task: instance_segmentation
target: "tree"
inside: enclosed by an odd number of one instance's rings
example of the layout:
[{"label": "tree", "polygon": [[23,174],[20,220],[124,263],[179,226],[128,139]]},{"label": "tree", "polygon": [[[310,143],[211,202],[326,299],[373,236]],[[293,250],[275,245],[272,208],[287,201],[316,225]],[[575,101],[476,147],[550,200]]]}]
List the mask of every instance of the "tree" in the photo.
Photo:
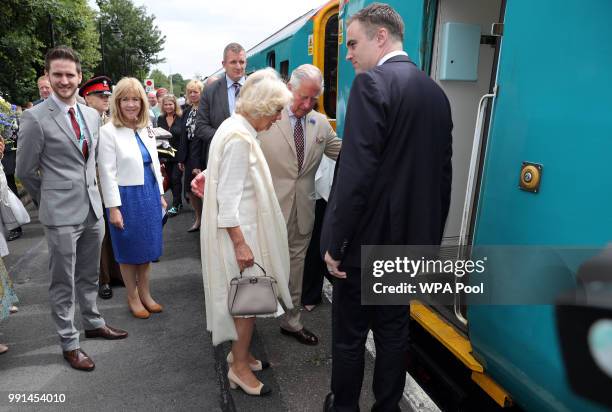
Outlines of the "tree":
[{"label": "tree", "polygon": [[183,79],[182,75],[178,73],[172,75],[172,79],[173,89],[175,96],[180,96],[180,95],[185,93],[185,88],[188,81],[188,80]]},{"label": "tree", "polygon": [[86,0],[3,0],[0,9],[0,90],[9,101],[19,104],[38,98],[36,78],[44,73],[44,56],[48,49],[61,44],[71,46],[80,56],[84,77],[90,76],[100,60],[100,54],[98,50],[98,35],[95,28],[94,12],[88,5]]},{"label": "tree", "polygon": [[131,76],[142,80],[149,71],[151,66],[164,61],[156,56],[162,50],[166,39],[155,24],[155,15],[148,15],[144,6],[135,7],[130,0],[97,0],[100,10],[98,21],[99,29],[101,33],[101,49],[104,59],[97,68],[97,73],[109,76],[116,82],[125,76]]},{"label": "tree", "polygon": [[169,89],[169,78],[162,71],[158,69],[154,69],[149,75],[148,78],[150,78],[154,80],[155,89],[163,87],[164,88]]}]

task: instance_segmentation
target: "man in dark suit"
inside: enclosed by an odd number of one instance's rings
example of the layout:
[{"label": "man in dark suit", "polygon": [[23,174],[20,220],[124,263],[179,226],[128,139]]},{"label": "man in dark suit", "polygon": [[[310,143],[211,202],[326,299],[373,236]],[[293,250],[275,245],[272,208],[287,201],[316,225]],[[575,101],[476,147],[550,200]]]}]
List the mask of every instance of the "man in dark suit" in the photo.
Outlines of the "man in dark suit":
[{"label": "man in dark suit", "polygon": [[230,43],[224,48],[222,65],[225,70],[225,76],[206,87],[202,95],[196,118],[195,137],[201,141],[201,150],[190,155],[198,157],[194,163],[200,165],[201,171],[206,168],[209,145],[218,127],[225,120],[234,112],[235,103],[241,88],[246,79],[245,72],[247,62],[245,49],[239,43]]},{"label": "man in dark suit", "polygon": [[409,306],[361,306],[361,245],[440,245],[450,201],[452,138],[452,123],[449,102],[440,87],[412,63],[403,49],[404,26],[400,15],[388,5],[374,3],[351,16],[347,23],[347,58],[352,64],[356,73],[348,101],[343,144],[323,228],[321,246],[329,272],[334,276],[332,323],[332,392],[326,399],[326,410],[356,411],[363,379],[365,342],[369,328],[373,331],[377,348],[373,387],[376,400],[373,411],[398,411],[405,383],[404,361],[409,341]]}]

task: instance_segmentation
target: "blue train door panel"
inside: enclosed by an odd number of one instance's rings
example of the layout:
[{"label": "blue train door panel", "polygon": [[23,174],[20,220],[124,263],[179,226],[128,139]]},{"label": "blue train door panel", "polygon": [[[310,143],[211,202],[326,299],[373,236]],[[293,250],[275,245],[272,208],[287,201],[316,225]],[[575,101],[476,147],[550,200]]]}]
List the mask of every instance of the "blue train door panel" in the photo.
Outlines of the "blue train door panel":
[{"label": "blue train door panel", "polygon": [[[537,245],[601,247],[612,240],[612,164],[610,160],[612,148],[612,26],[609,21],[612,11],[612,2],[605,0],[580,1],[576,0],[527,2],[508,0],[506,7],[505,22],[497,76],[497,94],[494,100],[474,232],[474,245]],[[471,306],[468,311],[469,329],[474,352],[486,366],[488,373],[513,394],[517,402],[529,410],[600,411],[598,406],[572,394],[564,377],[552,306]],[[502,291],[504,282],[510,282],[519,292],[532,293],[534,284],[542,281],[542,274],[531,264],[520,264],[521,255],[515,257],[518,263],[510,276],[497,276],[490,286]],[[549,293],[558,294],[572,284],[579,262],[565,261],[564,276],[550,280],[544,285]],[[519,189],[519,176],[525,161],[541,169],[541,182],[536,192]]]},{"label": "blue train door panel", "polygon": [[[351,15],[375,1],[369,0],[342,0],[340,4],[339,27],[338,84],[338,92],[336,112],[337,126],[336,130],[339,136],[343,137],[344,120],[350,88],[354,77],[354,71],[351,64],[346,59],[347,50],[346,45],[346,21]],[[404,49],[416,65],[422,68],[422,44],[424,40],[423,28],[427,21],[428,4],[433,0],[403,0],[401,1],[389,2],[401,15],[405,24]]]}]

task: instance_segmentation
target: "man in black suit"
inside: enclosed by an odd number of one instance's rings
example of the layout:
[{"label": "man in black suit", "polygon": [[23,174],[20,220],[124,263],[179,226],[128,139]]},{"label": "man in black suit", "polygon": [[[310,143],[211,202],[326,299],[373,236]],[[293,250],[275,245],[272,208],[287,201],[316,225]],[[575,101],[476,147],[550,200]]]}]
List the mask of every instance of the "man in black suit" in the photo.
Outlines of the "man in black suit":
[{"label": "man in black suit", "polygon": [[247,62],[245,49],[239,43],[230,43],[224,48],[222,65],[225,70],[225,76],[206,87],[201,97],[196,119],[195,137],[201,141],[201,149],[199,153],[195,152],[191,155],[199,158],[193,163],[200,165],[202,170],[206,169],[207,159],[210,142],[221,123],[229,117],[234,111],[235,104],[240,90],[246,79],[245,72]]},{"label": "man in black suit", "polygon": [[365,342],[369,328],[373,331],[377,348],[373,388],[376,401],[373,411],[398,411],[405,383],[405,357],[409,341],[409,306],[361,306],[361,245],[440,245],[450,201],[452,140],[452,123],[449,102],[440,87],[412,63],[403,49],[404,26],[400,15],[387,4],[374,3],[351,16],[347,23],[346,43],[348,49],[347,58],[352,64],[356,73],[348,101],[343,144],[323,228],[321,246],[329,272],[334,276],[332,323],[332,392],[326,399],[326,410],[356,411],[363,379]]}]

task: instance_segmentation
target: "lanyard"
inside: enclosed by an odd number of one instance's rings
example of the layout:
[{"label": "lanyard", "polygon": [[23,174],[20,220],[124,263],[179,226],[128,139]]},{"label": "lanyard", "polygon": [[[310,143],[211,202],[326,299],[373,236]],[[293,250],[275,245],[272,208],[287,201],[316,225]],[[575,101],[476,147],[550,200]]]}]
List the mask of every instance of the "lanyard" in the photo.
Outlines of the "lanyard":
[{"label": "lanyard", "polygon": [[86,139],[86,138],[83,131],[85,126],[83,120],[82,120],[80,111],[77,105],[76,107],[75,114],[76,119],[79,126],[80,132],[79,140],[79,144],[82,150],[83,143]]}]

